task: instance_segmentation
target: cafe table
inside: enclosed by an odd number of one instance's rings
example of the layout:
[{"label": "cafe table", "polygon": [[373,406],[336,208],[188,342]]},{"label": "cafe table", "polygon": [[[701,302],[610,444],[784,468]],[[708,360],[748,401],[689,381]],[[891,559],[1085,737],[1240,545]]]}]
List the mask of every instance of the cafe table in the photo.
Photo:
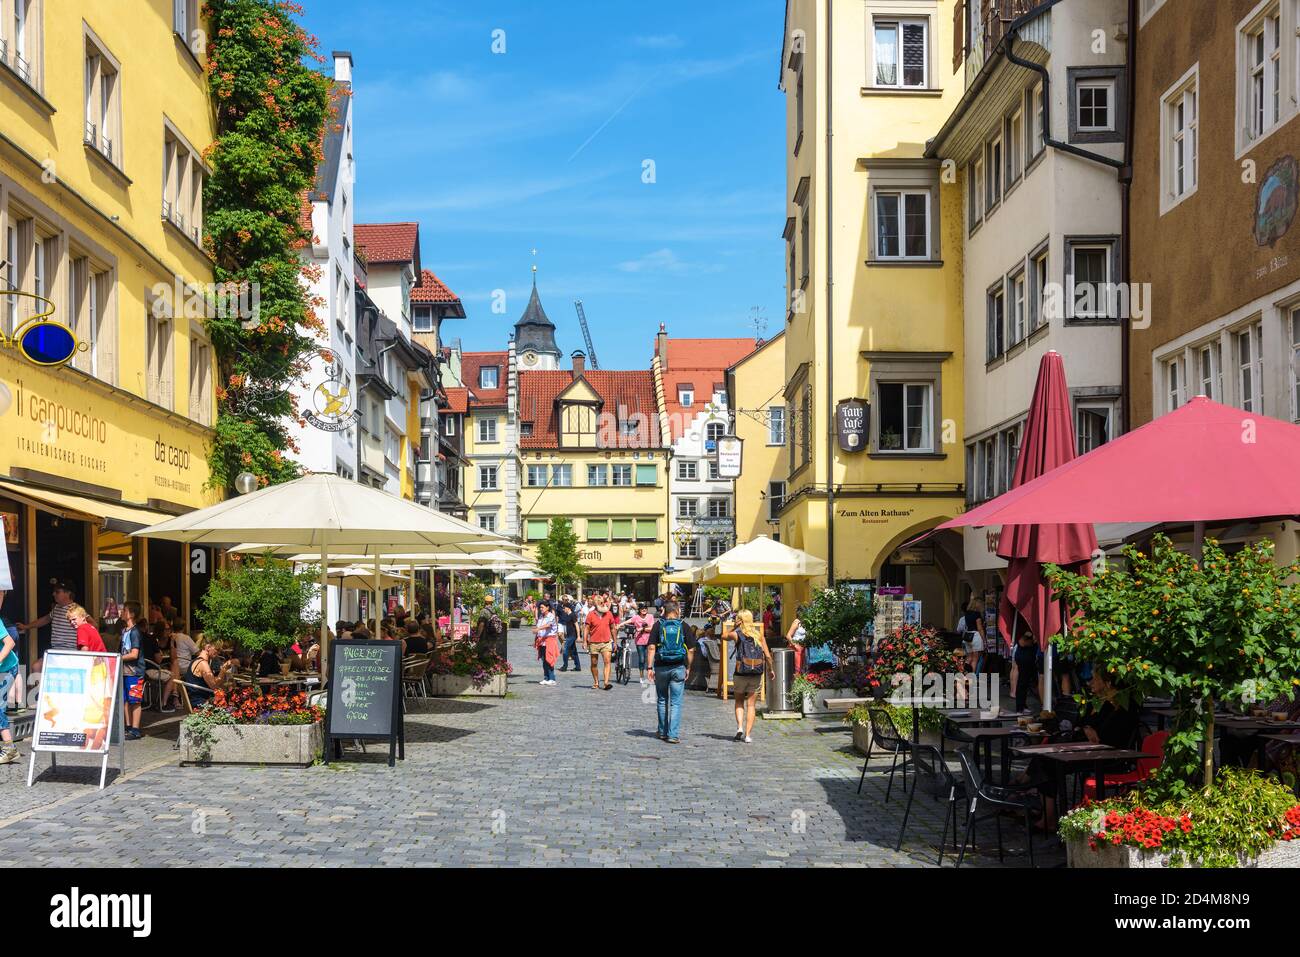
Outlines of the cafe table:
[{"label": "cafe table", "polygon": [[1058,802],[1057,809],[1058,816],[1068,811],[1068,801],[1066,791],[1066,774],[1092,770],[1094,774],[1098,801],[1105,797],[1104,774],[1106,766],[1137,761],[1152,756],[1140,751],[1114,748],[1108,745],[1085,742],[1063,742],[1046,744],[1018,746],[1011,749],[1013,753],[1026,757],[1038,757],[1050,763],[1054,772]]},{"label": "cafe table", "polygon": [[960,730],[963,736],[971,741],[977,767],[979,763],[981,747],[984,753],[985,779],[991,781],[993,777],[993,764],[992,755],[994,742],[999,742],[1001,746],[1001,759],[1000,763],[1001,783],[1004,787],[1008,784],[1010,775],[1010,765],[1008,744],[1014,737],[1023,737],[1029,739],[1046,739],[1049,735],[1046,731],[1031,732],[1013,724],[1008,726],[994,727],[971,727]]},{"label": "cafe table", "polygon": [[1254,737],[1259,768],[1264,768],[1266,738],[1272,735],[1279,735],[1300,731],[1300,722],[1286,721],[1276,721],[1269,717],[1259,717],[1236,715],[1216,715],[1215,720],[1216,726],[1226,732],[1231,731],[1237,732],[1248,738]]}]

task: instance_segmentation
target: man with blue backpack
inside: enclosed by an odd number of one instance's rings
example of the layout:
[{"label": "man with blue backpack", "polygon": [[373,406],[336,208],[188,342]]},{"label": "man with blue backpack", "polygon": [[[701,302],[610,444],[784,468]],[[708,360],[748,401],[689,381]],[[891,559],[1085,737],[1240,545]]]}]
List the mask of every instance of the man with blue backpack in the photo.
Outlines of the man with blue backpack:
[{"label": "man with blue backpack", "polygon": [[680,609],[676,601],[665,602],[662,616],[653,626],[647,645],[648,673],[656,688],[658,725],[657,737],[672,745],[679,743],[681,708],[686,679],[698,642],[692,628],[680,619]]}]

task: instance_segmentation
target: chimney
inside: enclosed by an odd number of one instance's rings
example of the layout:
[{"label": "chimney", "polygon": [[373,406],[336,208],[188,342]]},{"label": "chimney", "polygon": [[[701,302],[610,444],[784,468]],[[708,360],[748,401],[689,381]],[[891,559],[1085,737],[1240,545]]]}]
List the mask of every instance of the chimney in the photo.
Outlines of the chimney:
[{"label": "chimney", "polygon": [[578,350],[572,353],[572,368],[575,376],[583,374],[585,370],[585,355],[582,351]]},{"label": "chimney", "polygon": [[346,82],[350,83],[352,80],[352,70],[353,62],[351,53],[347,51],[334,51],[332,54],[334,65],[334,80],[337,82]]},{"label": "chimney", "polygon": [[656,338],[655,353],[659,358],[661,370],[667,371],[668,367],[667,356],[667,340],[668,338],[665,324],[661,322]]}]

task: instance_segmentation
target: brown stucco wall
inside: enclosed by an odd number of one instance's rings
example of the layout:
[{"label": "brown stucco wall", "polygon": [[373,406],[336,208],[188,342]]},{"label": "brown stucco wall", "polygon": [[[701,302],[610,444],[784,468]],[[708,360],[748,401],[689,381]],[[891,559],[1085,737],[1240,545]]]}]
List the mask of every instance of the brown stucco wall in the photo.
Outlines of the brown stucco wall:
[{"label": "brown stucco wall", "polygon": [[[1254,237],[1256,192],[1270,167],[1282,156],[1300,157],[1300,116],[1291,117],[1239,159],[1235,159],[1236,68],[1235,27],[1256,5],[1259,0],[1169,0],[1138,32],[1135,82],[1134,163],[1131,216],[1131,281],[1151,283],[1151,326],[1132,331],[1130,425],[1139,425],[1152,419],[1152,351],[1161,345],[1300,277],[1300,222],[1271,246],[1259,246]],[[1199,184],[1197,192],[1161,217],[1160,213],[1160,98],[1198,61],[1200,94]],[[1255,161],[1255,182],[1243,182],[1243,162]]]}]

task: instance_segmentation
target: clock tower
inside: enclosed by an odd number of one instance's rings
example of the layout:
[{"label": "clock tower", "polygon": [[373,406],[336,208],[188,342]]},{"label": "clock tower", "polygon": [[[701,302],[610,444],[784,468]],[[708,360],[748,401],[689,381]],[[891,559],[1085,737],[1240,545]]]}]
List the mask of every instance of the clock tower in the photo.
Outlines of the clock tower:
[{"label": "clock tower", "polygon": [[561,352],[555,340],[556,327],[547,316],[540,301],[536,283],[536,265],[533,269],[533,286],[530,298],[524,313],[515,325],[515,342],[521,370],[557,370],[560,366]]}]

